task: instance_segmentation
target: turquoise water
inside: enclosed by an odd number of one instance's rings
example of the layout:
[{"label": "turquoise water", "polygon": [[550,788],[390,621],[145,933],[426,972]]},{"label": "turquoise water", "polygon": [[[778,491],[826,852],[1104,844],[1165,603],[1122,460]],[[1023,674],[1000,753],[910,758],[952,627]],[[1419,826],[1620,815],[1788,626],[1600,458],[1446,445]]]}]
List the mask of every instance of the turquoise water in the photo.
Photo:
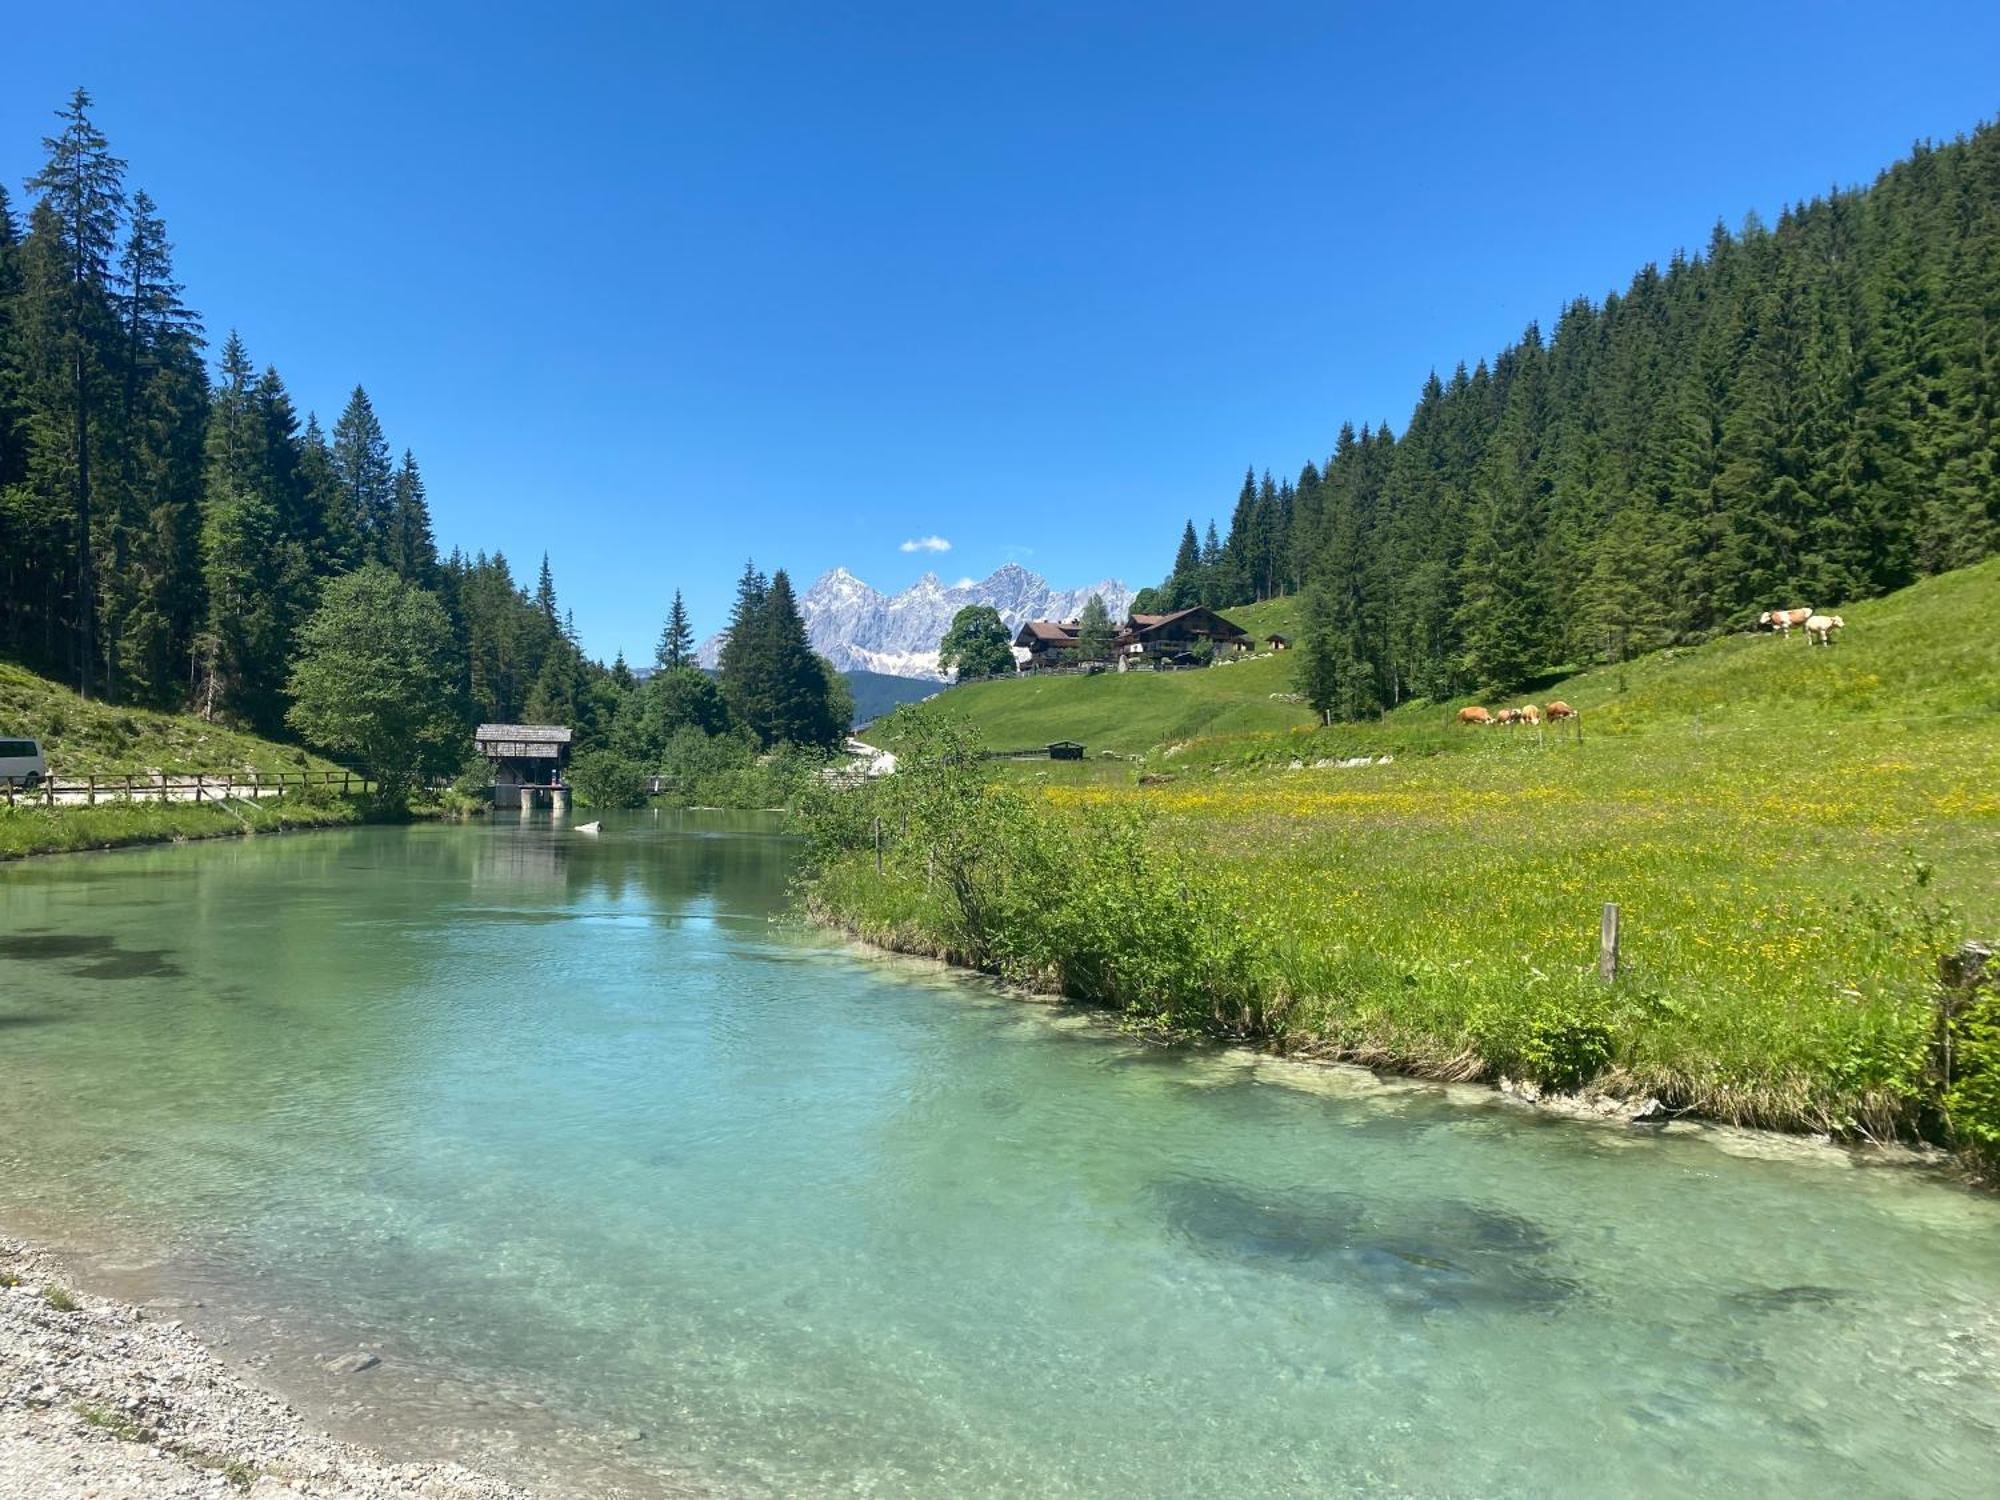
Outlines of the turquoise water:
[{"label": "turquoise water", "polygon": [[[725,1494],[917,1496],[1993,1495],[2000,1430],[2000,1204],[1926,1180],[1817,1154],[1551,1122],[1452,1092],[1208,1051],[1162,1051],[925,966],[871,959],[781,921],[791,847],[750,820],[631,815],[594,839],[542,823],[324,833],[0,866],[0,1222],[76,1242],[235,1311],[234,1347],[293,1375],[334,1416],[424,1453],[444,1447],[530,1469],[605,1458],[567,1488],[689,1486]],[[381,1370],[312,1387],[314,1352],[378,1349]]]}]

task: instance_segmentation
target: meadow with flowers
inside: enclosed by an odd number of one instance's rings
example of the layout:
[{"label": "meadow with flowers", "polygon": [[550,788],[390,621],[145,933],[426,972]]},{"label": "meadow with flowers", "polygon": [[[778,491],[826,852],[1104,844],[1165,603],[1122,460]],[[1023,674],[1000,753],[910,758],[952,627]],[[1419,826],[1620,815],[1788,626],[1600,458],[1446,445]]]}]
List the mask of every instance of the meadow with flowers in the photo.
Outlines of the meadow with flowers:
[{"label": "meadow with flowers", "polygon": [[[1948,1016],[1939,1006],[1938,955],[1969,937],[2000,937],[2000,564],[1987,563],[1846,611],[1848,633],[1832,648],[1747,634],[1577,675],[1546,690],[1582,709],[1579,723],[1539,729],[1460,729],[1447,723],[1455,705],[1414,704],[1374,724],[1210,735],[1158,744],[1129,759],[1018,766],[977,760],[985,729],[946,696],[889,726],[905,769],[882,787],[815,808],[809,899],[818,913],[876,942],[966,961],[1014,980],[1119,1008],[1141,1027],[1251,1037],[1274,1047],[1441,1077],[1526,1080],[1545,1090],[1590,1090],[1740,1123],[2000,1147],[2000,1012],[1990,995]],[[1610,901],[1624,914],[1619,977],[1597,978],[1599,911]]]}]

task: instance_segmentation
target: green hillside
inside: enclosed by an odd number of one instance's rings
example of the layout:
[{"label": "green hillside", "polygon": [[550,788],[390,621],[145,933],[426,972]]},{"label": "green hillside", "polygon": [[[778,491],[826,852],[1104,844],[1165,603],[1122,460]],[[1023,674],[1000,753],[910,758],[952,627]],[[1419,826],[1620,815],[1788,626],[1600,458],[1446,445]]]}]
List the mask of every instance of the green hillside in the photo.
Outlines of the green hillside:
[{"label": "green hillside", "polygon": [[[0,663],[0,738],[23,736],[41,740],[52,775],[61,779],[131,775],[332,770],[332,763],[300,749],[188,716],[103,705],[12,663]],[[199,802],[138,800],[88,806],[0,806],[0,860],[36,854],[357,823],[364,816],[361,804],[327,792],[267,801]]]},{"label": "green hillside", "polygon": [[[1532,693],[1480,701],[1490,708],[1562,699],[1582,712],[1586,735],[1645,734],[1664,730],[1809,736],[1838,719],[1880,719],[1902,723],[2000,711],[2000,559],[1920,582],[1883,598],[1839,607],[1847,626],[1830,649],[1809,645],[1804,635],[1734,634],[1698,647],[1673,648],[1570,676]],[[1200,671],[1027,678],[951,688],[937,703],[967,717],[991,748],[1028,747],[1064,738],[1127,755],[1178,746],[1191,764],[1211,759],[1406,751],[1493,753],[1518,749],[1531,732],[1461,730],[1451,721],[1464,701],[1407,703],[1380,721],[1315,729],[1311,710],[1273,695],[1289,694],[1294,657],[1280,654]],[[1288,598],[1230,610],[1228,616],[1256,634],[1294,633],[1298,600]]]},{"label": "green hillside", "polygon": [[41,740],[52,774],[64,778],[149,772],[196,773],[297,771],[305,769],[334,769],[332,763],[295,746],[272,741],[191,716],[112,706],[81,699],[73,690],[17,665],[0,662],[0,737],[20,735]]},{"label": "green hillside", "polygon": [[[948,690],[936,702],[973,720],[990,748],[1028,748],[1058,739],[1080,740],[1092,753],[1107,750],[1132,755],[1164,743],[1207,735],[1286,730],[1315,722],[1313,711],[1286,698],[1292,693],[1291,658],[1279,653],[1222,666],[1177,672],[1108,672],[1093,676],[1033,676],[976,683]],[[1297,601],[1285,598],[1229,611],[1228,616],[1261,640],[1273,632],[1290,633]],[[892,725],[881,729],[885,745],[895,743]]]}]

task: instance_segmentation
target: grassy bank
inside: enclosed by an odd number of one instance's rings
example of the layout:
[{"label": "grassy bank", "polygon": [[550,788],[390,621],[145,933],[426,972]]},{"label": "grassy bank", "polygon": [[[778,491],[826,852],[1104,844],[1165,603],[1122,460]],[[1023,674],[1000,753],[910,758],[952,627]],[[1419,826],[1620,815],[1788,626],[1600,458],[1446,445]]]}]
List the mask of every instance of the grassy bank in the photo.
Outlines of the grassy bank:
[{"label": "grassy bank", "polygon": [[[1990,564],[1847,610],[1848,636],[1831,651],[1772,638],[1736,638],[1581,675],[1547,691],[1583,708],[1583,734],[1445,728],[1448,705],[1417,705],[1370,725],[1212,736],[1153,746],[1139,763],[1007,769],[997,781],[961,752],[981,733],[907,719],[897,730],[907,769],[888,786],[820,809],[811,901],[826,917],[886,946],[941,954],[1125,1010],[1143,1023],[1261,1038],[1281,1047],[1451,1078],[1517,1078],[1643,1097],[1739,1123],[1957,1141],[2000,1127],[1980,1071],[2000,1058],[1979,1010],[1961,1019],[1951,1071],[1944,1069],[1934,975],[1938,954],[1966,936],[2000,935],[2000,565]],[[1623,968],[1609,988],[1595,978],[1599,910],[1609,901],[1624,912]],[[874,867],[873,818],[888,830],[881,874]]]},{"label": "grassy bank", "polygon": [[0,808],[0,859],[262,832],[350,825],[364,820],[358,803],[344,799],[315,803],[287,798],[284,802],[166,803],[143,801],[109,803],[93,806]]},{"label": "grassy bank", "polygon": [[[52,774],[65,781],[88,777],[264,773],[337,770],[333,763],[302,749],[192,716],[85,701],[69,688],[15,664],[0,662],[0,736],[29,736],[40,740]],[[366,817],[365,805],[331,795],[264,801],[195,802],[115,801],[92,806],[0,806],[0,858],[357,823]]]}]

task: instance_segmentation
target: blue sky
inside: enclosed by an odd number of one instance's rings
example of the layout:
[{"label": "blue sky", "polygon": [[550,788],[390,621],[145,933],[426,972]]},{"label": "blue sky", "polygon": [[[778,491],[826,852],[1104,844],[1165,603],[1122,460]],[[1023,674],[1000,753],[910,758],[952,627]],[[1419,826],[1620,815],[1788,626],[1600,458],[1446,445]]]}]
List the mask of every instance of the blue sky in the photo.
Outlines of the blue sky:
[{"label": "blue sky", "polygon": [[1342,419],[1403,422],[1425,372],[1491,351],[1580,291],[1598,295],[1726,221],[1871,177],[1920,137],[1949,137],[2000,111],[2000,5],[1542,6],[1332,4],[507,5],[99,4],[10,15],[0,67],[0,164],[18,198],[53,109],[82,82],[116,148],[165,213],[189,294],[217,340],[231,326],[329,423],[357,380],[426,472],[441,545],[504,550],[526,577],[545,546],[589,651],[646,658],[673,588],[684,588],[703,632],[717,626],[745,555],[807,581],[837,563],[888,589],[932,567],[948,580],[1019,559],[1060,585],[1161,574],[1183,516],[1225,515],[1246,463],[1285,472],[1329,449]]}]

